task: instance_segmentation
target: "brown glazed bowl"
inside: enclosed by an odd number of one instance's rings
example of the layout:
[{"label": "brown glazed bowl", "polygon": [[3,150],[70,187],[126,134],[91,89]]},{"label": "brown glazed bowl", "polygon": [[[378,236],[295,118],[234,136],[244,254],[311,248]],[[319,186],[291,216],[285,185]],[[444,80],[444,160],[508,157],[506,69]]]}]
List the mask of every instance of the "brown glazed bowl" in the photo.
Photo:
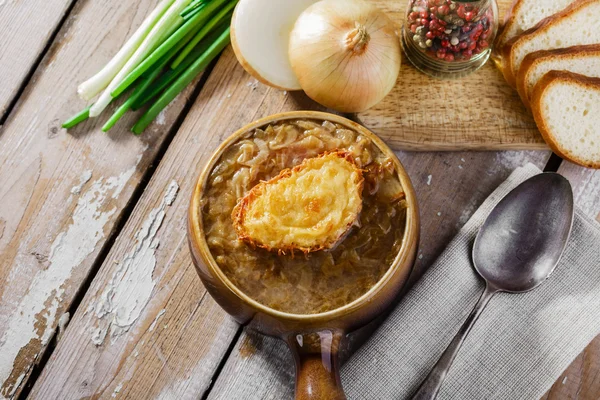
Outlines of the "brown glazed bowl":
[{"label": "brown glazed bowl", "polygon": [[[410,275],[417,251],[419,236],[419,214],[415,194],[410,180],[398,159],[382,140],[362,126],[337,115],[307,111],[277,114],[254,122],[236,132],[221,144],[201,173],[194,190],[189,210],[188,231],[189,243],[194,264],[206,288],[219,305],[240,323],[267,335],[278,337],[288,342],[296,361],[296,399],[345,399],[339,376],[338,351],[341,342],[347,333],[364,326],[387,309],[397,297]],[[343,125],[368,137],[378,146],[381,151],[393,160],[401,183],[406,193],[407,213],[404,241],[394,262],[379,282],[361,297],[340,308],[319,314],[309,315],[290,314],[269,308],[255,301],[236,288],[220,269],[210,253],[205,238],[200,206],[209,174],[225,150],[243,135],[265,125],[288,119],[303,119],[326,120]]]}]

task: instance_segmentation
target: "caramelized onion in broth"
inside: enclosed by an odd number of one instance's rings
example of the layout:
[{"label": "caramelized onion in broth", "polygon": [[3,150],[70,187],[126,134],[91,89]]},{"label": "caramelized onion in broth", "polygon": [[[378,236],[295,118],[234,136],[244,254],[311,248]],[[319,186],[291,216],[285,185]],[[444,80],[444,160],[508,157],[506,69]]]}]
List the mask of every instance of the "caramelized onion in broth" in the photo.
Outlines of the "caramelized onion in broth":
[{"label": "caramelized onion in broth", "polygon": [[[232,283],[247,295],[265,306],[281,311],[296,314],[316,314],[340,308],[361,296],[376,284],[390,267],[401,248],[406,222],[406,205],[402,188],[394,164],[369,138],[345,127],[328,121],[298,120],[277,123],[248,133],[225,151],[211,172],[202,203],[202,214],[208,246],[217,264]],[[318,156],[327,151],[345,151],[351,153],[357,165],[364,171],[363,206],[358,223],[335,248],[306,254],[300,253],[282,255],[252,246],[239,239],[234,228],[231,214],[238,201],[258,183],[275,177],[284,169],[299,165],[304,159]]]}]

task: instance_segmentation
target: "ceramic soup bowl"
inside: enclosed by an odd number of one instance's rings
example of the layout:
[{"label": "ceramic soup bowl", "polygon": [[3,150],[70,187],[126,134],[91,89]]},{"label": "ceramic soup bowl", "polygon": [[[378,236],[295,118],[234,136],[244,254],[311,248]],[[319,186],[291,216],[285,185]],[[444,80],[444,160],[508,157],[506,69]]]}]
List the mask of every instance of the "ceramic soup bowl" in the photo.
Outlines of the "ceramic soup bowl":
[{"label": "ceramic soup bowl", "polygon": [[[415,194],[410,180],[399,160],[381,139],[362,126],[337,115],[305,111],[278,114],[253,122],[233,134],[216,150],[200,174],[190,203],[188,224],[189,243],[194,264],[207,290],[222,308],[241,324],[264,334],[280,338],[288,343],[296,360],[296,399],[345,399],[339,376],[338,349],[346,334],[366,325],[387,309],[398,296],[410,275],[417,251],[419,236],[419,214]],[[405,225],[401,245],[391,265],[368,291],[354,300],[338,308],[315,314],[293,314],[267,307],[250,297],[236,286],[219,267],[209,248],[205,234],[202,212],[203,201],[211,172],[222,156],[232,145],[256,129],[287,120],[329,121],[366,137],[394,164],[395,172],[405,193],[406,209]]]}]

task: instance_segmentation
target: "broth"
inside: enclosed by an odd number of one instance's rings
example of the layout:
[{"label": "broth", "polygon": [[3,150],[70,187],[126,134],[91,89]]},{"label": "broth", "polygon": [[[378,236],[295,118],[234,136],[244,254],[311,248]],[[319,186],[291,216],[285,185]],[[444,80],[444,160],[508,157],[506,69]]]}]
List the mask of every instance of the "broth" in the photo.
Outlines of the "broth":
[{"label": "broth", "polygon": [[[340,308],[363,295],[379,281],[392,264],[402,245],[406,221],[406,205],[403,192],[393,162],[368,138],[344,126],[327,121],[291,120],[273,124],[246,134],[226,150],[211,171],[202,203],[202,217],[209,249],[217,264],[232,283],[247,295],[265,306],[281,311],[296,314],[316,314]],[[358,223],[334,249],[309,253],[280,254],[251,246],[238,239],[233,223],[231,213],[238,201],[260,181],[272,179],[284,169],[296,166],[306,158],[315,157],[325,151],[343,150],[351,153],[364,175],[363,206]]]}]

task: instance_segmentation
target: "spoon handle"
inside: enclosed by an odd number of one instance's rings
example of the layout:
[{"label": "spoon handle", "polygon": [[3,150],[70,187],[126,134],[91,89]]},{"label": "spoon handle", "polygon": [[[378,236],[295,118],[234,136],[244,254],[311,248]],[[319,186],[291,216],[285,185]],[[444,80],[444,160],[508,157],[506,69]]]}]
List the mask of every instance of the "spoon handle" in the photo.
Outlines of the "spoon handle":
[{"label": "spoon handle", "polygon": [[498,290],[488,285],[473,310],[452,341],[425,380],[421,384],[421,385],[411,400],[431,400],[435,399],[450,368],[459,350],[472,327],[482,313],[489,301]]}]

